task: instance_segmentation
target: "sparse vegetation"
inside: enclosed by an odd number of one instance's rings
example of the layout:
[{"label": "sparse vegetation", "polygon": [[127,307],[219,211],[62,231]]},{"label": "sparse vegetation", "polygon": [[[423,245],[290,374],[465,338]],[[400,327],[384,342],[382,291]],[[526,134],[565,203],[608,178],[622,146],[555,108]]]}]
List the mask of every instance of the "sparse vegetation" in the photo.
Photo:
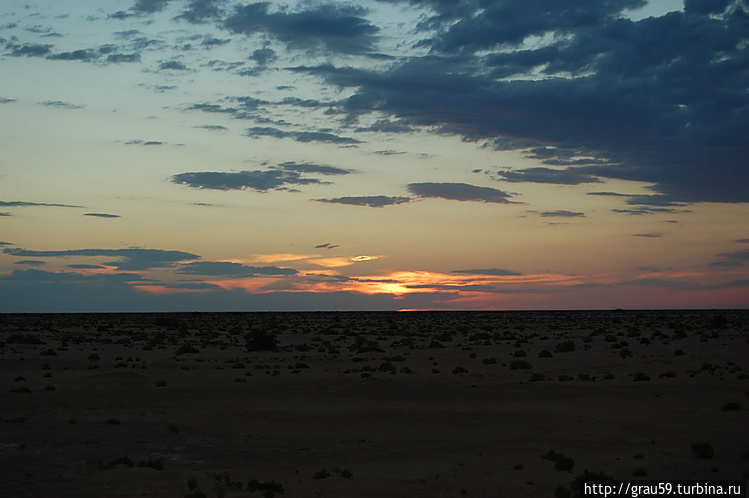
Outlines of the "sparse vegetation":
[{"label": "sparse vegetation", "polygon": [[650,381],[651,380],[649,376],[646,373],[642,372],[636,372],[632,377],[634,382]]},{"label": "sparse vegetation", "polygon": [[721,411],[734,411],[741,410],[741,407],[742,408],[740,404],[736,402],[727,402],[721,407]]},{"label": "sparse vegetation", "polygon": [[511,362],[510,367],[511,370],[522,369],[532,369],[532,365],[527,361],[523,360],[515,360]]},{"label": "sparse vegetation", "polygon": [[[53,450],[67,446],[65,454],[87,468],[82,477],[118,486],[113,494],[125,495],[124,480],[138,480],[132,488],[142,495],[151,479],[176,482],[176,497],[281,497],[301,490],[333,494],[373,483],[372,468],[334,469],[340,448],[374,458],[390,443],[379,436],[396,435],[409,450],[429,436],[442,443],[461,437],[447,466],[407,477],[423,496],[442,494],[476,496],[541,494],[572,497],[578,493],[569,483],[582,467],[596,461],[622,479],[655,479],[667,465],[670,476],[700,468],[717,478],[749,462],[749,448],[713,436],[715,423],[727,432],[741,434],[747,408],[749,367],[741,353],[749,343],[749,312],[725,311],[730,323],[723,329],[710,329],[710,312],[627,312],[399,313],[173,313],[177,327],[155,326],[157,314],[0,316],[0,353],[5,369],[5,392],[9,402],[0,423],[11,436],[4,451],[19,454],[18,463],[38,459],[62,487],[73,472]],[[509,428],[517,439],[536,438],[550,420],[560,422],[545,445],[558,447],[545,461],[519,452],[488,472],[497,450],[487,435]],[[615,460],[609,454],[595,461],[576,431],[591,431],[590,437],[600,441],[612,425],[631,443]],[[632,408],[650,419],[654,435],[644,440],[630,414],[612,409],[620,393]],[[248,338],[264,331],[275,338],[270,348],[250,350]],[[712,441],[705,450],[688,439],[674,449],[675,433],[694,427],[692,440]],[[32,335],[45,345],[7,342],[11,334]],[[232,458],[259,457],[269,454],[267,462],[250,467]],[[38,469],[25,471],[44,487]],[[703,390],[688,390],[691,374]],[[386,460],[383,469],[396,475],[399,469]],[[222,437],[232,427],[240,428],[234,437]],[[542,400],[553,415],[540,415]],[[351,466],[360,460],[341,458],[340,463]],[[587,406],[565,411],[582,399]],[[340,401],[356,410],[338,410]],[[238,475],[228,480],[226,468]],[[703,419],[711,424],[700,432]],[[256,474],[240,475],[251,467]],[[678,346],[688,354],[674,354]]]},{"label": "sparse vegetation", "polygon": [[700,459],[711,459],[714,455],[714,449],[711,443],[705,442],[697,442],[691,444],[691,448],[696,457]]},{"label": "sparse vegetation", "polygon": [[245,335],[245,344],[246,350],[251,352],[258,351],[269,351],[273,350],[277,347],[278,341],[277,334],[269,330],[261,329],[256,329]]},{"label": "sparse vegetation", "polygon": [[144,467],[151,468],[158,471],[164,471],[164,463],[163,459],[148,457],[150,458],[140,459],[137,463],[137,467]]},{"label": "sparse vegetation", "polygon": [[542,458],[553,462],[555,470],[560,471],[567,471],[571,470],[574,466],[575,461],[570,457],[562,453],[557,452],[554,450],[550,450],[541,456]]}]

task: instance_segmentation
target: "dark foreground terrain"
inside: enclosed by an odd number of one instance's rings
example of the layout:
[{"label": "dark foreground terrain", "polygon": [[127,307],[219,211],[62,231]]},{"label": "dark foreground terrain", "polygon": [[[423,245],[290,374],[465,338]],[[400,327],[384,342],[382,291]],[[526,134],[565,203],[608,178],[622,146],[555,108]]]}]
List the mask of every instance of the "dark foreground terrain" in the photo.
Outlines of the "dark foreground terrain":
[{"label": "dark foreground terrain", "polygon": [[591,312],[253,313],[0,315],[0,495],[18,497],[209,497],[274,496],[308,497],[563,496],[573,480],[587,471],[604,473],[616,479],[748,479],[749,470],[749,311],[599,311]]}]

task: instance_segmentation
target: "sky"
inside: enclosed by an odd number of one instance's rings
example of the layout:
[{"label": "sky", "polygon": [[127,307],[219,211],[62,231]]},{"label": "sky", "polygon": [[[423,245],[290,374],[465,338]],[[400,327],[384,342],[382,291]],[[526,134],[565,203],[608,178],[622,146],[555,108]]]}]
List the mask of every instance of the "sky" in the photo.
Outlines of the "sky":
[{"label": "sky", "polygon": [[390,0],[242,2],[231,0],[4,0],[0,4],[0,312],[217,311],[726,308],[749,308],[749,3],[745,0]]}]

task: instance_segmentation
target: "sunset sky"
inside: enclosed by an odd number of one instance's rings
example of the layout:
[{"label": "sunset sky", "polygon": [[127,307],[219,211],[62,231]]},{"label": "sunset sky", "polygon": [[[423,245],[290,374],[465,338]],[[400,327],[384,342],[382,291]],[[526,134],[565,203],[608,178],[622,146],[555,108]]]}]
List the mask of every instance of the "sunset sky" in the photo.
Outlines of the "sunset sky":
[{"label": "sunset sky", "polygon": [[233,0],[3,0],[0,4],[0,312],[121,311],[695,308],[747,308],[749,301],[749,6],[745,0],[466,0],[376,0],[239,3]]}]

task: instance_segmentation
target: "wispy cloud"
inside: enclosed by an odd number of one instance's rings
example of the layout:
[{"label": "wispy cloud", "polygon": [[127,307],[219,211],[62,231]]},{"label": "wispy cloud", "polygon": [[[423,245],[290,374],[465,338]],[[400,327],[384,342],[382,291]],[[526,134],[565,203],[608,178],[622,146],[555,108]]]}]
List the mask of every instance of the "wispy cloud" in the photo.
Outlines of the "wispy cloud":
[{"label": "wispy cloud", "polygon": [[78,104],[74,104],[58,100],[50,100],[44,101],[39,103],[39,105],[50,107],[54,107],[75,110],[82,109],[86,106]]},{"label": "wispy cloud", "polygon": [[744,266],[749,260],[749,250],[741,250],[737,251],[720,253],[717,255],[720,259],[709,264],[712,266],[730,269]]},{"label": "wispy cloud", "polygon": [[523,182],[572,185],[588,183],[601,183],[600,179],[590,174],[584,172],[584,170],[577,168],[555,169],[543,167],[535,167],[517,170],[504,170],[497,172],[498,179],[509,182]]},{"label": "wispy cloud", "polygon": [[295,275],[298,271],[291,268],[281,268],[273,266],[266,266],[262,267],[250,266],[232,262],[204,261],[183,264],[176,272],[186,274],[213,276],[245,277],[259,275],[272,276]]},{"label": "wispy cloud", "polygon": [[52,203],[43,203],[27,201],[0,201],[0,206],[9,207],[32,207],[36,206],[47,207],[55,207],[78,208],[83,208],[84,206],[64,204]]},{"label": "wispy cloud", "polygon": [[288,190],[287,185],[297,185],[326,184],[331,182],[305,176],[305,174],[319,174],[325,176],[346,175],[352,173],[352,170],[326,165],[307,163],[285,162],[265,170],[248,170],[236,172],[191,172],[178,174],[171,177],[171,181],[176,184],[183,184],[195,188],[221,190],[237,190],[250,189],[260,192],[266,192],[270,190]]},{"label": "wispy cloud", "polygon": [[315,201],[324,203],[339,204],[370,207],[377,208],[381,208],[385,206],[410,203],[412,199],[408,197],[390,196],[378,195],[380,196],[350,196],[324,199],[315,199]]},{"label": "wispy cloud", "polygon": [[503,276],[519,276],[523,274],[521,273],[510,270],[494,268],[489,268],[487,269],[474,269],[454,270],[451,272],[456,274],[475,275],[480,275]]},{"label": "wispy cloud", "polygon": [[581,212],[576,212],[565,210],[557,210],[553,211],[544,211],[539,214],[543,217],[565,217],[569,218],[580,217],[585,217],[585,213]]},{"label": "wispy cloud", "polygon": [[6,45],[9,50],[10,48],[10,55],[17,57],[44,57],[50,54],[53,46],[46,44],[32,44],[26,43],[24,44],[10,43]]},{"label": "wispy cloud", "polygon": [[135,145],[152,146],[156,146],[163,145],[166,143],[162,141],[154,141],[152,140],[146,141],[138,139],[134,139],[126,142],[124,143],[127,145]]},{"label": "wispy cloud", "polygon": [[318,142],[349,145],[362,143],[361,141],[350,137],[346,137],[327,132],[286,131],[272,127],[253,127],[247,129],[247,136],[254,138],[265,136],[282,139],[283,138],[290,138],[298,142],[306,143],[313,142]]},{"label": "wispy cloud", "polygon": [[113,214],[105,213],[85,213],[84,216],[96,217],[101,218],[106,218],[110,219],[115,218],[119,218],[122,216]]},{"label": "wispy cloud", "polygon": [[114,257],[119,259],[103,263],[105,265],[112,266],[119,270],[130,271],[137,271],[157,268],[172,267],[181,262],[197,259],[201,256],[182,251],[172,251],[156,249],[133,248],[119,249],[80,249],[47,251],[31,250],[20,248],[6,248],[2,251],[8,255],[20,257],[54,258],[65,257]]},{"label": "wispy cloud", "polygon": [[424,182],[407,184],[407,188],[412,194],[422,198],[437,198],[469,202],[508,204],[512,204],[516,202],[510,201],[512,194],[506,192],[495,188],[478,186],[462,183],[445,183]]},{"label": "wispy cloud", "polygon": [[18,265],[33,266],[43,266],[47,264],[45,261],[35,260],[19,260],[14,262],[14,264]]}]

